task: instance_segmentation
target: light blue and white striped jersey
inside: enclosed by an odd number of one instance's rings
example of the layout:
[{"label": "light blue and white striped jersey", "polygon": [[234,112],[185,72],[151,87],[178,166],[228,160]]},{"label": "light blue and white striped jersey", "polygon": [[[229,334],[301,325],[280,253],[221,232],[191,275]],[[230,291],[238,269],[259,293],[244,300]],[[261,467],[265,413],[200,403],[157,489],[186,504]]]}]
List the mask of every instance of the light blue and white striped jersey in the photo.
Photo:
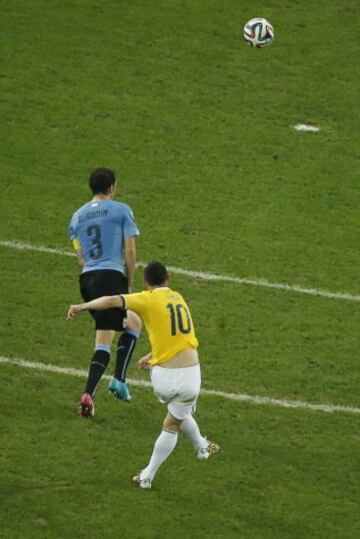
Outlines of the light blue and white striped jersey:
[{"label": "light blue and white striped jersey", "polygon": [[69,229],[69,237],[74,243],[75,248],[80,247],[84,260],[83,273],[89,271],[101,269],[109,269],[120,271],[125,274],[123,251],[125,237],[139,236],[139,230],[135,221],[133,213],[129,206],[125,204],[111,200],[101,200],[88,202],[76,211],[72,217]]}]

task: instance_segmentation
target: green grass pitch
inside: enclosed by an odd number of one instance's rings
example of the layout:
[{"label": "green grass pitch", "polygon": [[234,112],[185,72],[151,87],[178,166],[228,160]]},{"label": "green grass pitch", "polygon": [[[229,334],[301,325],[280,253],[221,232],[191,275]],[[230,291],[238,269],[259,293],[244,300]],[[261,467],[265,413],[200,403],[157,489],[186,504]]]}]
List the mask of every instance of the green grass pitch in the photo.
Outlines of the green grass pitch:
[{"label": "green grass pitch", "polygon": [[[86,317],[66,324],[67,305],[79,299],[76,262],[73,258],[4,247],[5,241],[70,250],[66,233],[72,211],[88,199],[87,175],[97,165],[115,169],[120,179],[118,197],[131,205],[141,230],[137,251],[141,262],[156,258],[179,268],[350,294],[354,300],[319,297],[289,291],[174,275],[173,282],[190,303],[200,343],[204,388],[282,399],[360,407],[358,366],[360,309],[360,255],[358,250],[360,129],[357,100],[360,78],[358,23],[360,12],[357,0],[339,2],[220,0],[31,1],[18,0],[1,5],[0,118],[1,122],[0,217],[0,355],[86,370],[93,346],[92,322]],[[200,538],[251,539],[356,539],[360,536],[359,413],[329,413],[256,405],[208,395],[201,396],[197,416],[203,432],[222,445],[222,452],[207,463],[198,463],[189,442],[181,437],[175,452],[160,470],[150,493],[136,490],[130,477],[146,463],[165,411],[147,388],[132,387],[134,402],[128,407],[111,398],[103,381],[96,398],[97,414],[92,422],[77,417],[77,405],[84,379],[0,363],[0,537],[6,539]],[[243,43],[242,30],[247,19],[264,16],[275,26],[275,43],[262,50],[252,50]],[[149,348],[143,335],[128,373],[131,378],[146,378],[136,367],[136,358]],[[294,125],[302,122],[319,127],[318,133],[296,132]],[[135,284],[142,287],[140,269]]]}]

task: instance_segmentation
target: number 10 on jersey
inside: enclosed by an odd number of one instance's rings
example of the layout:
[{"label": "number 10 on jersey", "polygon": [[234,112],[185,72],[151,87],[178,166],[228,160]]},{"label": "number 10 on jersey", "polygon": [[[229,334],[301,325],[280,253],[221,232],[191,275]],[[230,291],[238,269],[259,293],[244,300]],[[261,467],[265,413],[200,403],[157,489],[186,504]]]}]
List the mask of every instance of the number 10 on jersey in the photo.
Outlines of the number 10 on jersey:
[{"label": "number 10 on jersey", "polygon": [[182,304],[176,304],[170,303],[166,305],[170,312],[171,331],[171,335],[174,336],[179,332],[185,334],[190,334],[192,327],[190,314],[186,306]]}]

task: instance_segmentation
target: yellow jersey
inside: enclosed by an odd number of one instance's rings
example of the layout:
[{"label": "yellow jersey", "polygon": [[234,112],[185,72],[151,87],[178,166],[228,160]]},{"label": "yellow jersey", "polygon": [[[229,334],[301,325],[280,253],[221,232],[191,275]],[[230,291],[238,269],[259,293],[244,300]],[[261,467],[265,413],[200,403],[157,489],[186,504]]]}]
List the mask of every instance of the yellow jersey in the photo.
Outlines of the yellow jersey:
[{"label": "yellow jersey", "polygon": [[125,303],[125,308],[136,312],[142,319],[149,337],[152,351],[152,359],[148,362],[152,365],[164,363],[168,361],[180,352],[190,348],[196,349],[198,345],[198,341],[195,335],[194,326],[189,308],[181,295],[167,287],[159,287],[154,289],[132,294],[122,295]]}]

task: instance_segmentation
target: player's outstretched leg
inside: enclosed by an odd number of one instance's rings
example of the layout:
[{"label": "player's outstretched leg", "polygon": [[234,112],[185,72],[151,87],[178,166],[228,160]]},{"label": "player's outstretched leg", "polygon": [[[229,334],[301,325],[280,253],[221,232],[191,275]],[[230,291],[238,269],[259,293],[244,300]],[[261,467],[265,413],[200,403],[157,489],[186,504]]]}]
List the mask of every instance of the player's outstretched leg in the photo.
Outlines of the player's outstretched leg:
[{"label": "player's outstretched leg", "polygon": [[180,430],[186,434],[190,439],[197,450],[197,458],[200,460],[207,460],[210,456],[219,452],[221,447],[217,443],[208,441],[207,438],[201,435],[199,427],[192,415],[188,415],[183,421]]}]

